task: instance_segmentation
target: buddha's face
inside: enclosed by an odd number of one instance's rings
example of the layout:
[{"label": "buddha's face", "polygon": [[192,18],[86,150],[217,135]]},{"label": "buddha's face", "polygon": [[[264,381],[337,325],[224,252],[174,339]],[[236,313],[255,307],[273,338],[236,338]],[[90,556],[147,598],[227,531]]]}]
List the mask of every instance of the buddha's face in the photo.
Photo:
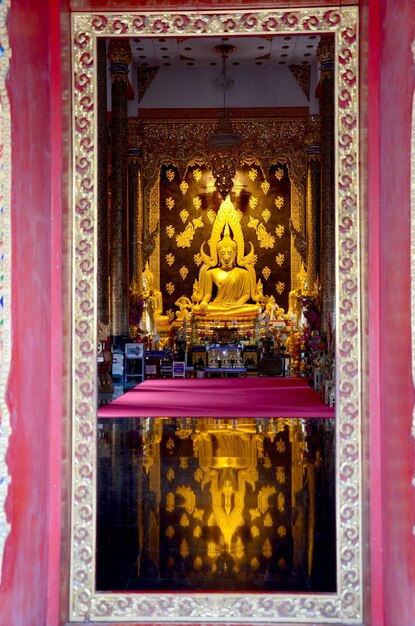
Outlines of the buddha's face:
[{"label": "buddha's face", "polygon": [[219,249],[218,253],[220,266],[225,269],[231,269],[235,264],[236,253],[235,249],[231,246],[224,246]]}]

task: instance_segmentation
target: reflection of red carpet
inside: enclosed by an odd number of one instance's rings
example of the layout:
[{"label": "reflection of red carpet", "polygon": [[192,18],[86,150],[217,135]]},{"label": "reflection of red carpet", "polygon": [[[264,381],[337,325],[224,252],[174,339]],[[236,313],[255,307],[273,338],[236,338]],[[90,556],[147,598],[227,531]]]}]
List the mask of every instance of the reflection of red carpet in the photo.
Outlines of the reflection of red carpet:
[{"label": "reflection of red carpet", "polygon": [[334,417],[334,409],[325,404],[317,393],[309,387],[302,378],[254,378],[175,379],[165,379],[147,380],[107,405],[98,409],[98,418],[139,417],[299,417],[307,418],[318,417],[323,418]]}]

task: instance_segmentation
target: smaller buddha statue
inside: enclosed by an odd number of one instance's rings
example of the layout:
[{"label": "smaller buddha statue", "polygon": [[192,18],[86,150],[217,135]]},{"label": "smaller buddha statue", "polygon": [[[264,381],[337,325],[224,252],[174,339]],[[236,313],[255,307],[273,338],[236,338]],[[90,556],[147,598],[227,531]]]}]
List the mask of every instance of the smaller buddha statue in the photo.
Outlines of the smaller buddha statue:
[{"label": "smaller buddha statue", "polygon": [[154,276],[149,267],[148,261],[142,275],[142,281],[143,291],[141,296],[144,304],[145,315],[143,321],[143,328],[149,336],[154,336],[160,331],[160,327],[164,327],[169,326],[168,316],[163,315],[163,301],[161,292],[154,287]]},{"label": "smaller buddha statue", "polygon": [[270,321],[281,319],[283,314],[284,314],[284,309],[279,306],[275,299],[273,295],[271,295],[268,300],[266,304],[265,309],[267,312],[269,316]]},{"label": "smaller buddha statue", "polygon": [[288,298],[288,310],[284,318],[291,321],[298,327],[301,325],[302,319],[302,298],[307,295],[307,274],[302,263],[300,271],[297,274],[297,288],[290,290]]}]

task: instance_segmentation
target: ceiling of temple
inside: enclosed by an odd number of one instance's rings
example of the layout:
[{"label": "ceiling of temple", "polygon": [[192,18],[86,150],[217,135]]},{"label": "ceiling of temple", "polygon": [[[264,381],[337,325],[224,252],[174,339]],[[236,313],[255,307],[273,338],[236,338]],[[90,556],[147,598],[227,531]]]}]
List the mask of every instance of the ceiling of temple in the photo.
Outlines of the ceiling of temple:
[{"label": "ceiling of temple", "polygon": [[294,65],[309,64],[314,61],[317,47],[319,42],[319,35],[312,35],[292,36],[258,37],[254,36],[222,38],[218,37],[158,38],[148,38],[134,39],[131,43],[133,57],[135,64],[139,67],[157,66],[162,67],[183,66],[204,68],[217,66],[221,66],[221,57],[214,47],[223,42],[233,45],[236,49],[229,54],[228,67],[243,65],[247,68],[269,64],[278,65]]}]

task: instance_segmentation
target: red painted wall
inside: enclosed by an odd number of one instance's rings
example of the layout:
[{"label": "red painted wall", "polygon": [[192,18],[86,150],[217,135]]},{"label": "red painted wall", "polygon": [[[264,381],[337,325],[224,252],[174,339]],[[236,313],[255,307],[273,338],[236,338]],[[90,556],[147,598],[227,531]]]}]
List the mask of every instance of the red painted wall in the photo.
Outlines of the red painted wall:
[{"label": "red painted wall", "polygon": [[[410,144],[412,97],[415,86],[414,65],[410,47],[415,37],[415,4],[410,0],[382,0],[381,5],[380,24],[381,28],[380,119],[379,233],[380,237],[379,274],[380,320],[380,416],[382,469],[380,478],[382,485],[382,544],[386,626],[413,626],[415,622],[415,538],[411,530],[415,523],[415,491],[411,484],[414,468],[414,439],[410,436],[413,404],[415,399],[411,378],[410,232]],[[380,479],[374,474],[373,481]]]},{"label": "red painted wall", "polygon": [[[44,0],[14,0],[11,4],[8,23],[12,55],[8,87],[12,117],[12,358],[8,397],[13,432],[7,458],[11,480],[6,506],[11,529],[5,548],[2,585],[0,592],[0,625],[5,626],[40,626],[56,623],[59,594],[60,475],[62,409],[61,404],[61,318],[62,314],[61,255],[61,146],[60,113],[62,99],[59,95],[60,45],[56,40],[59,16],[57,3]],[[57,54],[55,64],[50,63],[53,54]]]}]

